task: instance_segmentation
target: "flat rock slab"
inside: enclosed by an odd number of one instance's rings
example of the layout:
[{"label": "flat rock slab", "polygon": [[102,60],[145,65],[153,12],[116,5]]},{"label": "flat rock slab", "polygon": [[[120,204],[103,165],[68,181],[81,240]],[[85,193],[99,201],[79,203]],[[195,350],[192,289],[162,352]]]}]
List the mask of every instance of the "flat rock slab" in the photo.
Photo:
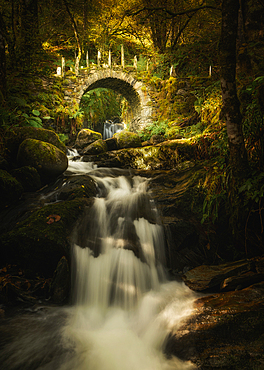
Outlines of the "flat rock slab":
[{"label": "flat rock slab", "polygon": [[199,369],[208,370],[260,370],[264,368],[264,282],[250,286],[242,290],[215,294],[203,297],[195,301],[194,308],[194,313],[174,334],[172,332],[167,344],[166,352],[195,363]]},{"label": "flat rock slab", "polygon": [[242,260],[234,262],[228,263],[215,266],[211,266],[205,265],[199,266],[185,273],[182,278],[187,286],[191,289],[197,291],[206,291],[210,290],[219,291],[222,283],[228,278],[246,273],[255,269],[255,265],[253,260]]}]

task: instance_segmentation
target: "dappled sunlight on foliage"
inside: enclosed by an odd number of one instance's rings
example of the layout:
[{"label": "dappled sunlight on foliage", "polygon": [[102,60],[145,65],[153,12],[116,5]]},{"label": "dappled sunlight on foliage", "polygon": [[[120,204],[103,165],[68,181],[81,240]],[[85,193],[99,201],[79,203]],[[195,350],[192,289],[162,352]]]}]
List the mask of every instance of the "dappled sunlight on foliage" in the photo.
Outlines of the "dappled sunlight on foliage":
[{"label": "dappled sunlight on foliage", "polygon": [[83,96],[80,104],[84,112],[84,116],[87,122],[89,128],[94,128],[95,124],[102,123],[106,120],[111,120],[121,117],[122,113],[122,103],[124,99],[121,95],[116,93],[112,90],[107,89],[103,88],[99,88],[88,92],[85,94]]}]

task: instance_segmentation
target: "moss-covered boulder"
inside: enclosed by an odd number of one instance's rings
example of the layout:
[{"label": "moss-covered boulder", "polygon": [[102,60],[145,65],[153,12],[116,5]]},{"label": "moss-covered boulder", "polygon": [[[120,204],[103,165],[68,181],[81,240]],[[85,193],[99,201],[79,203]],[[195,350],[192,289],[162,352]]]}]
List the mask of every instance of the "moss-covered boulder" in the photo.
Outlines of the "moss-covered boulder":
[{"label": "moss-covered boulder", "polygon": [[135,133],[127,131],[121,131],[116,133],[115,133],[113,137],[117,140],[117,145],[119,149],[128,148],[142,147],[140,136]]},{"label": "moss-covered boulder", "polygon": [[6,171],[4,170],[0,170],[0,209],[2,209],[6,206],[15,202],[19,199],[23,192],[23,188],[20,182],[18,181]]},{"label": "moss-covered boulder", "polygon": [[8,132],[5,138],[6,156],[12,160],[16,160],[17,155],[20,144],[26,139],[30,139],[29,138],[43,141],[52,144],[66,154],[66,147],[64,143],[60,140],[58,135],[53,131],[40,128],[30,127],[21,127],[19,128],[15,128],[11,131]]},{"label": "moss-covered boulder", "polygon": [[89,176],[87,175],[77,175],[75,176],[71,176],[63,185],[58,191],[58,193],[54,196],[56,196],[58,200],[70,200],[78,198],[82,198],[86,197],[87,198],[94,197],[97,195],[98,191],[96,182]]},{"label": "moss-covered boulder", "polygon": [[101,139],[99,139],[89,145],[83,150],[83,154],[92,155],[100,154],[106,152],[107,150],[107,144]]},{"label": "moss-covered boulder", "polygon": [[78,133],[75,144],[74,146],[79,149],[81,149],[87,146],[97,140],[102,139],[102,134],[89,129],[83,129]]},{"label": "moss-covered boulder", "polygon": [[60,259],[65,255],[70,261],[70,246],[69,237],[74,227],[75,223],[87,207],[92,205],[93,199],[78,198],[72,200],[46,205],[40,209],[32,212],[30,216],[25,220],[18,222],[16,226],[8,232],[4,233],[0,236],[0,247],[1,263],[15,264],[34,273],[42,274],[47,277],[51,277],[55,270]]},{"label": "moss-covered boulder", "polygon": [[32,139],[26,139],[20,144],[17,157],[17,161],[20,166],[31,166],[37,169],[42,179],[51,179],[56,177],[63,173],[67,169],[68,165],[68,160],[66,154],[55,146],[49,143],[38,140]]},{"label": "moss-covered boulder", "polygon": [[42,187],[41,182],[40,176],[36,168],[29,166],[23,166],[23,167],[15,169],[16,170],[11,171],[13,177],[19,181],[23,187],[25,193],[26,192],[33,192],[38,190]]}]

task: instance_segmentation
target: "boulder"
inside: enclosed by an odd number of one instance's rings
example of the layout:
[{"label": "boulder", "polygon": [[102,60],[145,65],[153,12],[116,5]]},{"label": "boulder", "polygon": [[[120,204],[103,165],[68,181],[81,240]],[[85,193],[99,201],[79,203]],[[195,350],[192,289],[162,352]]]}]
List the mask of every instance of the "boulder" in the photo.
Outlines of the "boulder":
[{"label": "boulder", "polygon": [[177,331],[171,333],[165,350],[168,355],[174,355],[184,360],[189,360],[196,364],[199,369],[228,370],[236,370],[263,369],[264,359],[264,337],[263,333],[264,323],[264,281],[241,290],[215,294],[200,298],[194,302],[194,309],[193,313]]},{"label": "boulder", "polygon": [[31,166],[37,169],[42,179],[47,179],[54,178],[60,175],[67,169],[68,165],[68,160],[66,154],[55,146],[49,143],[38,140],[32,139],[26,139],[20,144],[17,157],[17,161],[20,166]]},{"label": "boulder", "polygon": [[130,148],[141,147],[141,140],[138,134],[131,132],[123,130],[114,134],[113,136],[117,141],[117,147],[120,149],[126,148]]},{"label": "boulder", "polygon": [[5,146],[7,149],[7,157],[12,159],[13,161],[16,160],[18,151],[20,145],[24,140],[29,138],[43,141],[52,144],[66,154],[66,147],[64,143],[60,140],[58,135],[54,131],[40,128],[30,127],[18,127],[20,128],[15,128],[8,132],[5,137]]},{"label": "boulder", "polygon": [[118,149],[117,144],[117,140],[114,138],[109,138],[105,140],[105,142],[107,146],[107,151],[111,151],[116,150]]},{"label": "boulder", "polygon": [[40,176],[36,168],[29,166],[25,166],[11,171],[11,173],[21,184],[23,186],[24,192],[31,192],[39,190],[41,187],[41,181]]},{"label": "boulder", "polygon": [[86,147],[85,148],[83,151],[83,154],[90,155],[95,155],[103,153],[107,151],[107,144],[101,139],[95,141]]},{"label": "boulder", "polygon": [[89,129],[83,129],[81,130],[80,130],[77,136],[74,147],[78,149],[82,149],[92,143],[97,140],[102,139],[102,134]]},{"label": "boulder", "polygon": [[64,255],[58,263],[56,270],[55,270],[51,284],[50,291],[51,299],[54,303],[59,304],[63,304],[68,299],[70,291],[70,273],[69,264],[67,259]]},{"label": "boulder", "polygon": [[62,187],[59,189],[57,194],[55,195],[58,200],[69,200],[73,199],[87,197],[85,198],[95,197],[97,194],[97,186],[95,182],[90,176],[86,175],[76,175],[78,176],[73,176],[69,177]]},{"label": "boulder", "polygon": [[118,167],[149,170],[171,169],[182,163],[182,168],[183,170],[186,162],[190,163],[191,160],[195,158],[195,154],[198,146],[195,144],[190,145],[190,142],[185,140],[180,141],[178,140],[173,140],[160,143],[156,145],[141,146],[133,148],[133,147],[126,148],[103,153],[92,156],[92,158],[87,158],[87,162],[91,160],[100,166],[104,167],[108,166],[108,163],[119,163]]},{"label": "boulder", "polygon": [[154,135],[150,138],[149,142],[150,140],[150,144],[154,144],[154,145],[159,143],[165,141],[165,140],[164,136],[160,135]]},{"label": "boulder", "polygon": [[91,207],[94,199],[79,198],[71,200],[44,205],[41,209],[33,210],[26,219],[17,222],[15,226],[7,232],[0,235],[0,252],[2,266],[6,263],[16,265],[34,274],[40,274],[46,277],[52,277],[58,263],[63,256],[70,260],[71,252],[69,238],[77,220],[83,213],[85,209]]},{"label": "boulder", "polygon": [[[219,291],[221,286],[226,289],[227,285],[227,280],[228,278],[244,274],[254,269],[254,264],[252,260],[239,260],[241,261],[230,262],[223,264],[212,266],[205,265],[199,266],[187,272],[183,275],[183,279],[186,285],[193,290],[198,291],[205,291],[209,290]],[[239,283],[236,284],[239,285]]]},{"label": "boulder", "polygon": [[21,184],[21,183],[5,170],[0,170],[0,195],[1,193],[0,200],[0,209],[2,209],[6,206],[15,202],[20,198],[23,192],[23,188]]}]

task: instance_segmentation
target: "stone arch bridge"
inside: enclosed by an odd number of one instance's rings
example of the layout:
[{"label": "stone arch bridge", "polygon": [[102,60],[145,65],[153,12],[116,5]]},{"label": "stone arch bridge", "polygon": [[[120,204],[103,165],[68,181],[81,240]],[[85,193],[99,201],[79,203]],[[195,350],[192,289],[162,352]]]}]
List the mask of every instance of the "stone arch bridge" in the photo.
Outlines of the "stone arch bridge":
[{"label": "stone arch bridge", "polygon": [[131,108],[133,118],[129,125],[131,131],[135,131],[145,126],[152,121],[154,110],[154,103],[149,94],[149,87],[134,78],[133,73],[128,73],[122,70],[115,70],[111,68],[96,68],[89,70],[80,70],[78,76],[65,76],[64,85],[64,99],[67,104],[70,105],[75,101],[79,104],[83,95],[87,92],[97,88],[104,88],[111,89],[121,94],[128,102]]}]

